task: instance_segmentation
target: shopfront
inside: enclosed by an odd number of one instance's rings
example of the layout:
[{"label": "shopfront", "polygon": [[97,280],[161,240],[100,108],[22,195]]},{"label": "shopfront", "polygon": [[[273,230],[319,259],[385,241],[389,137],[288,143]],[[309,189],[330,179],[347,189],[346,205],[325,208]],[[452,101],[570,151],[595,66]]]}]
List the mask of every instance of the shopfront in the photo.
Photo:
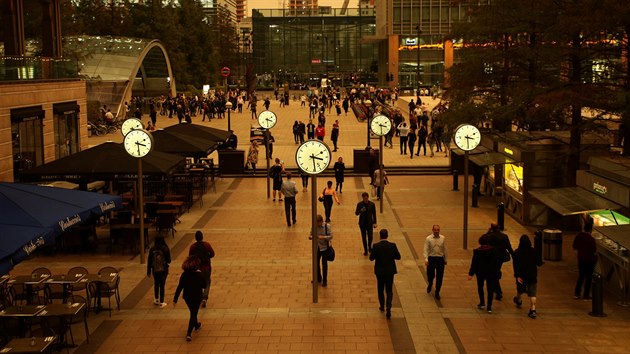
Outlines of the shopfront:
[{"label": "shopfront", "polygon": [[43,133],[43,120],[45,116],[45,112],[41,105],[16,109],[11,109],[11,128],[12,148],[13,162],[14,180],[18,182],[21,171],[42,164],[44,160]]}]

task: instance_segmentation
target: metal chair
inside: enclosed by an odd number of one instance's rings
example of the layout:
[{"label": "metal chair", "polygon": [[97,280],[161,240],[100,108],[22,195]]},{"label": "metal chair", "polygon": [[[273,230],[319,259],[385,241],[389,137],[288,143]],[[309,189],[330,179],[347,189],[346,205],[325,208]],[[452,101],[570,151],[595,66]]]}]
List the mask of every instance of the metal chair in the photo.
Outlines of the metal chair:
[{"label": "metal chair", "polygon": [[[68,278],[73,279],[77,279],[88,274],[88,270],[84,267],[78,266],[79,267],[74,267],[68,270],[67,275]],[[74,292],[77,291],[86,290],[88,284],[84,283],[78,283],[76,284],[72,284],[68,286],[68,290],[70,294],[74,295]]]},{"label": "metal chair", "polygon": [[72,317],[69,321],[68,325],[72,344],[74,346],[75,344],[72,331],[72,325],[77,323],[83,322],[85,327],[86,341],[89,344],[89,332],[87,320],[88,315],[89,311],[89,303],[87,299],[82,296],[78,295],[71,295],[69,299],[70,303],[80,303],[85,304],[84,309],[80,311],[77,315]]},{"label": "metal chair", "polygon": [[[31,276],[34,280],[35,279],[48,276],[48,277],[52,275],[51,271],[48,268],[42,267],[39,268],[37,268],[31,272]],[[42,291],[46,292],[46,284],[42,283],[43,284],[33,285],[31,289],[33,294],[37,295],[38,293]]]}]

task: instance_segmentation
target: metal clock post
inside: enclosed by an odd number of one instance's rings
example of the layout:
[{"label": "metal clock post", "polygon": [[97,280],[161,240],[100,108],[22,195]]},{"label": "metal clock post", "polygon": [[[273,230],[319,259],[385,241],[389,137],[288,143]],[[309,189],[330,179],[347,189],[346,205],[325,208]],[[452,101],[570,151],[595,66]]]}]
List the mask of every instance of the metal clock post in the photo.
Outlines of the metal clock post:
[{"label": "metal clock post", "polygon": [[[312,242],[312,285],[313,303],[318,303],[318,283],[317,279],[318,259],[317,255],[318,251],[317,224],[317,205],[318,201],[317,182],[317,175],[325,170],[329,166],[331,158],[331,153],[329,148],[324,142],[317,140],[308,140],[298,147],[296,154],[296,162],[299,169],[311,175],[311,210],[312,224],[311,228]],[[309,166],[312,161],[312,168]],[[315,160],[322,161],[317,163]]]},{"label": "metal clock post", "polygon": [[138,213],[140,221],[139,226],[140,260],[141,264],[145,264],[145,249],[144,226],[144,212],[143,189],[143,182],[142,159],[145,156],[153,149],[153,140],[150,133],[142,129],[142,123],[140,122],[140,128],[134,128],[138,126],[131,124],[121,130],[124,135],[124,140],[123,144],[127,153],[131,156],[137,158],[138,162],[138,198]]},{"label": "metal clock post", "polygon": [[389,133],[392,127],[391,120],[387,117],[383,115],[379,114],[374,116],[368,126],[375,135],[379,136],[379,175],[380,197],[380,213],[383,213],[384,185],[383,155],[383,137]]},{"label": "metal clock post", "polygon": [[269,147],[270,129],[276,125],[277,121],[277,116],[271,111],[266,110],[259,113],[257,120],[260,126],[265,129],[265,142],[266,148],[265,155],[266,153],[267,171],[267,176],[266,180],[267,188],[267,198],[270,199],[271,198],[270,183],[270,158]]},{"label": "metal clock post", "polygon": [[467,250],[467,244],[468,238],[467,234],[468,230],[468,207],[469,173],[468,165],[469,163],[469,151],[474,150],[479,145],[481,138],[481,134],[476,126],[468,124],[462,124],[455,129],[454,137],[455,143],[459,148],[465,152],[464,161],[464,193],[463,226],[463,249]]}]

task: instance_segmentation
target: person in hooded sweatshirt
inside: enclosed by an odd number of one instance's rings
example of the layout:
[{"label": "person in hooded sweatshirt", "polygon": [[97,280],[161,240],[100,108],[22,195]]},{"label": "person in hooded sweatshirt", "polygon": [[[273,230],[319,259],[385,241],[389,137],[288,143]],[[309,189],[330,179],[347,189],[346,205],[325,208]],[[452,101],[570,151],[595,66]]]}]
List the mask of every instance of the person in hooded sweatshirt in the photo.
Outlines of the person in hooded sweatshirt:
[{"label": "person in hooded sweatshirt", "polygon": [[[477,287],[480,303],[476,306],[480,309],[486,308],[488,313],[492,313],[492,306],[494,290],[498,281],[500,272],[501,262],[495,249],[488,244],[489,240],[487,235],[482,235],[479,239],[479,247],[473,250],[473,255],[468,275],[468,280],[475,276],[477,280]],[[485,283],[487,295],[487,302],[485,301],[484,284]]]}]

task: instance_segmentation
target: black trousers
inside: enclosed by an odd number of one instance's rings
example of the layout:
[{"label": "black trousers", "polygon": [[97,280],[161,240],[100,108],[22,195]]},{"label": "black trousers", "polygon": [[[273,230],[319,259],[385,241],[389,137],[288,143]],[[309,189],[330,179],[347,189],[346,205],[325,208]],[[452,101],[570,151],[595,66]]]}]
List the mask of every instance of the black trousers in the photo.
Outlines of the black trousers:
[{"label": "black trousers", "polygon": [[320,280],[325,284],[327,283],[328,265],[328,249],[321,251],[318,247],[317,257],[318,259],[317,264],[318,262],[318,267],[317,271],[318,281],[320,281]]},{"label": "black trousers", "polygon": [[287,224],[291,224],[291,219],[295,224],[296,220],[296,202],[295,197],[285,197],[284,202],[285,209],[285,213]]},{"label": "black trousers", "polygon": [[408,137],[406,136],[400,136],[400,153],[402,154],[406,154],[407,152],[407,141]]},{"label": "black trousers", "polygon": [[188,327],[186,332],[188,336],[191,335],[194,328],[197,324],[199,322],[197,317],[202,299],[200,298],[197,298],[193,299],[184,299],[188,307],[190,314]]},{"label": "black trousers", "polygon": [[575,288],[574,294],[579,297],[581,295],[582,285],[584,282],[584,288],[583,297],[589,297],[591,288],[592,279],[593,271],[594,273],[595,262],[582,262],[578,261],[578,269],[579,273],[577,282]]},{"label": "black trousers", "polygon": [[[495,285],[498,280],[496,277],[491,277],[476,275],[477,283],[477,289],[481,305],[487,305],[486,310],[491,310],[493,301],[494,289]],[[486,286],[487,298],[487,302],[485,301],[484,286],[484,282]]]},{"label": "black trousers", "polygon": [[154,287],[154,299],[158,299],[160,303],[164,302],[165,289],[165,285],[168,273],[166,272],[156,272],[158,273],[153,273]]},{"label": "black trousers", "polygon": [[435,278],[436,281],[435,290],[439,294],[442,284],[444,270],[445,266],[443,257],[428,257],[428,263],[427,270],[428,282],[431,287]]},{"label": "black trousers", "polygon": [[369,249],[370,251],[372,247],[373,235],[373,225],[365,226],[360,225],[361,234],[364,251],[364,252],[368,252]]},{"label": "black trousers", "polygon": [[326,222],[330,222],[330,218],[333,205],[333,202],[332,197],[330,198],[324,198],[323,205],[325,209],[325,220]]},{"label": "black trousers", "polygon": [[377,281],[377,288],[379,304],[380,308],[386,308],[389,312],[392,306],[393,290],[393,286],[394,274],[390,274],[386,275],[376,275]]}]

